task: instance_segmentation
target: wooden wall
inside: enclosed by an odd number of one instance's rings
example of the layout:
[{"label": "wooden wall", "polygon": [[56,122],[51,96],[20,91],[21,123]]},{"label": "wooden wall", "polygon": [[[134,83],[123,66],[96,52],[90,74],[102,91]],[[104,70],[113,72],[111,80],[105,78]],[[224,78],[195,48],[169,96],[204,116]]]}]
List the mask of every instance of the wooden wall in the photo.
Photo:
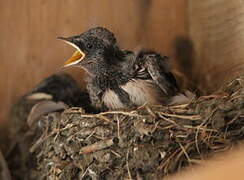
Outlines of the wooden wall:
[{"label": "wooden wall", "polygon": [[[58,71],[60,66],[71,53],[74,50],[56,39],[57,36],[67,36],[80,33],[91,27],[98,26],[104,26],[112,30],[116,35],[122,47],[125,48],[135,49],[140,47],[151,48],[170,56],[173,60],[174,67],[185,74],[202,89],[211,92],[219,88],[221,84],[238,75],[242,74],[244,68],[243,64],[244,60],[244,1],[240,0],[233,1],[227,0],[207,0],[203,1],[193,0],[129,0],[119,1],[103,0],[99,1],[95,0],[84,0],[80,1],[62,0],[54,0],[50,1],[46,0],[24,0],[20,1],[0,1],[0,25],[1,29],[0,34],[0,57],[1,61],[0,72],[0,96],[1,100],[0,109],[0,122],[7,121],[7,115],[10,105],[20,96],[29,90],[42,79]],[[75,75],[76,79],[80,79],[80,73],[78,69],[69,69],[68,71]]]},{"label": "wooden wall", "polygon": [[[56,72],[67,57],[69,57],[73,49],[64,44],[56,39],[57,36],[67,36],[80,33],[88,28],[96,26],[104,26],[112,30],[117,36],[122,47],[134,49],[140,47],[145,47],[152,48],[174,58],[177,57],[177,53],[182,47],[176,48],[175,43],[177,39],[182,40],[187,34],[186,0],[125,0],[121,1],[109,0],[84,0],[80,1],[62,0],[39,0],[3,1],[0,1],[0,20],[1,24],[0,39],[0,57],[1,61],[0,72],[0,96],[1,100],[0,107],[0,121],[7,121],[7,115],[10,106],[17,98],[29,90],[42,79]],[[78,73],[76,69],[71,69],[72,73]]]},{"label": "wooden wall", "polygon": [[195,0],[189,0],[188,7],[189,5],[189,34],[191,38],[191,42],[193,47],[192,63],[193,77],[198,83],[200,87],[206,88],[210,92],[219,88],[223,83],[227,82],[237,76],[243,74],[244,70],[244,0],[236,0],[232,1],[228,0],[205,0],[201,1]]}]

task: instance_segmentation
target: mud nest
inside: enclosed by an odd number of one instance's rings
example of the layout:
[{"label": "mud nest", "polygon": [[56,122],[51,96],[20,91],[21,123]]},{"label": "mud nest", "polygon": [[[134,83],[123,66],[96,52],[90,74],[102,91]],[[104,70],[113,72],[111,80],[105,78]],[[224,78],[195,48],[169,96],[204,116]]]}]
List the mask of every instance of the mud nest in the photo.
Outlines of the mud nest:
[{"label": "mud nest", "polygon": [[240,77],[232,82],[226,87],[217,93],[193,99],[191,103],[170,107],[145,105],[133,111],[114,111],[104,112],[97,114],[86,114],[83,108],[72,107],[58,112],[53,112],[41,117],[34,123],[21,135],[16,138],[8,157],[9,166],[13,175],[18,179],[22,179],[24,177],[28,179],[152,179],[157,179],[168,174],[174,173],[187,166],[201,163],[201,161],[218,152],[227,150],[242,140],[244,136],[244,78]]}]

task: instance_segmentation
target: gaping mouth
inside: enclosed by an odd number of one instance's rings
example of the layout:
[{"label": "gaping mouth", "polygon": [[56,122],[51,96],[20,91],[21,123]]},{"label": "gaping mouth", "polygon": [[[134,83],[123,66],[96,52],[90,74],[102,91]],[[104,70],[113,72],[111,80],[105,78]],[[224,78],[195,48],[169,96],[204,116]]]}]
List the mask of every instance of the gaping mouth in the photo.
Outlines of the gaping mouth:
[{"label": "gaping mouth", "polygon": [[59,37],[59,39],[63,40],[66,43],[74,47],[76,50],[68,60],[64,63],[63,67],[73,66],[76,65],[83,60],[84,60],[85,56],[85,53],[80,50],[78,46],[77,46],[73,43],[68,40],[68,38]]}]

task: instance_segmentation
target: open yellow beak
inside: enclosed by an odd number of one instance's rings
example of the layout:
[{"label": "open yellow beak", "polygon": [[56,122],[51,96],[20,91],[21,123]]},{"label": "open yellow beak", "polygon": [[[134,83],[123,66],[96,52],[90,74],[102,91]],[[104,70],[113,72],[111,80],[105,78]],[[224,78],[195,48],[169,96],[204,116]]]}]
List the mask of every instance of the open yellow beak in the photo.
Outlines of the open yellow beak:
[{"label": "open yellow beak", "polygon": [[58,37],[58,39],[59,39],[70,45],[76,49],[76,51],[72,54],[71,58],[70,58],[64,63],[63,67],[74,66],[76,65],[83,60],[84,60],[85,56],[85,53],[80,50],[78,46],[73,43],[69,40],[71,38]]},{"label": "open yellow beak", "polygon": [[77,50],[76,50],[70,58],[64,63],[64,67],[66,67],[78,64],[78,63],[84,59],[85,55],[86,54],[81,51]]}]

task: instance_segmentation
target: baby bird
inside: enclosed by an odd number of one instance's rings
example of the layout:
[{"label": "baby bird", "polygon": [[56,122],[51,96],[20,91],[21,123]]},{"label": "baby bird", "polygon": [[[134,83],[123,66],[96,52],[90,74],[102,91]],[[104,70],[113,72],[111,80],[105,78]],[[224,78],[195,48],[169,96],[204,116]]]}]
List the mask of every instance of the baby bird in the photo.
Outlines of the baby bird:
[{"label": "baby bird", "polygon": [[170,70],[167,57],[158,54],[154,52],[146,51],[141,51],[138,53],[122,50],[118,46],[114,34],[107,29],[102,27],[95,27],[79,35],[66,38],[62,37],[58,37],[75,48],[76,50],[71,58],[64,63],[64,67],[73,66],[82,68],[88,73],[87,82],[87,89],[93,106],[101,110],[113,110],[123,108],[131,108],[140,106],[146,104],[162,104],[166,105],[170,103],[171,99],[178,91],[178,87],[174,77]]}]

